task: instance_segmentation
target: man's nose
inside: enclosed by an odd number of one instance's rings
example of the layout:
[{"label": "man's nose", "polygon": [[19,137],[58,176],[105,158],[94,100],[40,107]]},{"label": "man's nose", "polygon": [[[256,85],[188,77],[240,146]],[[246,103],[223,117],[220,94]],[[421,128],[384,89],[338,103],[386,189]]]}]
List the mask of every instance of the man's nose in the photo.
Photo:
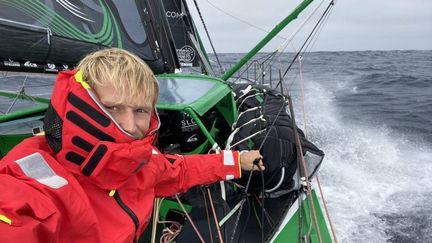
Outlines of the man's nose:
[{"label": "man's nose", "polygon": [[117,118],[117,121],[122,128],[122,129],[131,134],[136,134],[134,133],[138,130],[137,129],[135,118],[135,115],[133,111],[125,111],[123,112],[122,112],[121,116]]}]

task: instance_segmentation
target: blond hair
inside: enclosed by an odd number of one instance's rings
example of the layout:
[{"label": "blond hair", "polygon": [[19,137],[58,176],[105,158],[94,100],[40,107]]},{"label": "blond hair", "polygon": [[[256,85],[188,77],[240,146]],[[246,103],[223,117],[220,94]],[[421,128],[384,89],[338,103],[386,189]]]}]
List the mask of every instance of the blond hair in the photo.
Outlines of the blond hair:
[{"label": "blond hair", "polygon": [[128,51],[117,48],[110,48],[101,50],[88,54],[85,58],[81,60],[78,66],[83,75],[83,79],[92,87],[110,85],[121,93],[121,101],[125,101],[135,103],[141,103],[155,105],[159,95],[159,85],[152,71],[142,59]]}]

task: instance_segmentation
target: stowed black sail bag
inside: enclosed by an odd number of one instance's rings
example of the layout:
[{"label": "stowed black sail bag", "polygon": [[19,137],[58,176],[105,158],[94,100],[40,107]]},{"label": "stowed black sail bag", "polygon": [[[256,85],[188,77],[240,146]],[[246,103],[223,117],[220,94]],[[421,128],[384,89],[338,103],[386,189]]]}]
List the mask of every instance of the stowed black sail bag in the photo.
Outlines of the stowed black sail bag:
[{"label": "stowed black sail bag", "polygon": [[[237,104],[239,116],[237,121],[234,125],[233,130],[237,130],[231,143],[238,150],[252,150],[261,148],[260,151],[264,158],[264,163],[266,168],[263,173],[264,177],[265,188],[267,192],[285,191],[293,188],[295,184],[293,178],[298,168],[297,158],[298,159],[292,120],[287,110],[287,100],[280,92],[256,85],[242,84],[238,84],[233,87],[236,94]],[[313,144],[306,139],[302,130],[297,129],[300,139],[303,153],[309,177],[313,176],[319,167],[325,154]],[[251,189],[262,190],[262,180],[260,172],[254,172],[250,185]],[[240,180],[240,184],[246,185],[250,173],[244,172],[245,173]],[[303,176],[301,172],[298,176]]]}]

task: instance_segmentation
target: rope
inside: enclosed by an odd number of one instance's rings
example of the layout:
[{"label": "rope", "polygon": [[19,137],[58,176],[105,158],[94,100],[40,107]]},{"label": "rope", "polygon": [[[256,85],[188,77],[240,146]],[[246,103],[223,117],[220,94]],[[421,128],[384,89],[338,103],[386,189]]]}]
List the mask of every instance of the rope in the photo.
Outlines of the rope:
[{"label": "rope", "polygon": [[[270,226],[272,227],[276,224],[274,220],[268,212],[263,207],[264,213],[265,211],[266,218]],[[254,195],[256,200],[258,203],[260,207],[262,207],[261,203],[259,201],[259,197],[258,199],[257,195]]]},{"label": "rope", "polygon": [[182,227],[182,226],[179,222],[175,221],[160,221],[159,218],[159,214],[160,208],[164,199],[155,198],[155,200],[153,212],[154,212],[153,221],[152,235],[151,242],[155,242],[157,223],[162,224],[172,224],[169,226],[162,230],[162,234],[159,242],[162,243],[167,243],[171,242],[180,234]]},{"label": "rope", "polygon": [[265,182],[264,175],[263,171],[261,167],[258,163],[259,163],[259,159],[255,159],[254,162],[254,164],[256,164],[259,170],[261,175],[262,187],[262,197],[261,210],[262,208],[261,217],[261,242],[264,242],[265,223],[264,220],[265,215],[264,211],[265,205],[264,207],[265,195]]},{"label": "rope", "polygon": [[[303,70],[302,59],[300,56],[299,58],[300,76],[301,98],[303,113],[305,136],[307,139],[308,137],[307,122],[307,113],[305,108],[304,89]],[[339,243],[338,242],[336,234],[329,211],[327,205],[321,185],[318,175],[317,174],[316,179],[321,197],[326,213],[327,218],[329,222],[330,227],[333,237],[335,243]]]},{"label": "rope", "polygon": [[316,226],[318,238],[320,243],[322,243],[321,233],[319,227],[315,209],[313,201],[312,196],[307,170],[304,159],[303,154],[302,148],[299,136],[297,130],[293,108],[291,97],[292,96],[288,96],[289,105],[290,111],[292,118],[293,127],[295,139],[296,141],[297,153],[298,157],[299,155],[301,168],[303,169],[303,175],[305,178],[306,185],[311,208],[314,218],[315,228]]},{"label": "rope", "polygon": [[206,243],[205,242],[199,231],[195,225],[187,211],[184,207],[177,194],[175,195],[176,199],[184,212],[187,218],[191,224],[193,228],[195,231],[195,232],[202,243]]},{"label": "rope", "polygon": [[222,236],[219,224],[218,225],[218,221],[216,213],[213,202],[212,197],[210,191],[209,187],[208,189],[207,187],[207,194],[208,194],[211,207],[213,213],[214,219],[218,234],[220,241],[222,243],[224,242]]},{"label": "rope", "polygon": [[155,198],[154,200],[153,215],[152,230],[151,239],[151,243],[155,243],[156,237],[156,233],[157,223],[159,215],[159,198]]},{"label": "rope", "polygon": [[303,69],[302,60],[301,55],[298,59],[300,72],[299,70],[300,76],[300,88],[301,100],[303,116],[304,123],[305,137],[308,138],[307,121],[307,114],[305,108],[305,101],[304,88]]},{"label": "rope", "polygon": [[169,243],[174,241],[176,237],[180,234],[182,227],[182,226],[179,222],[173,221],[158,221],[158,223],[167,223],[171,224],[170,227],[165,228],[162,232],[163,232],[160,239],[160,243]]},{"label": "rope", "polygon": [[[239,21],[249,26],[264,32],[266,33],[270,33],[271,32],[263,28],[256,25],[250,23],[232,14],[231,14],[224,10],[211,3],[209,0],[207,0],[208,4],[210,5],[221,12],[233,18],[234,19]],[[288,39],[285,37],[280,35],[276,35],[276,37],[283,39]]]},{"label": "rope", "polygon": [[335,243],[339,243],[338,242],[335,230],[333,226],[332,221],[327,205],[321,186],[318,176],[316,176],[316,179],[319,189],[322,200],[326,213],[327,218],[329,222],[332,233],[334,240]]},{"label": "rope", "polygon": [[249,188],[250,182],[254,171],[253,170],[255,163],[253,163],[252,169],[250,174],[249,175],[248,179],[244,192],[245,193],[244,197],[241,202],[240,209],[239,207],[239,212],[237,215],[235,223],[234,222],[233,232],[230,239],[230,243],[232,243],[233,242],[240,218],[240,214],[241,215],[244,203],[247,199],[248,197],[247,192]]},{"label": "rope", "polygon": [[199,7],[196,1],[197,0],[194,0],[194,3],[200,18],[203,26],[205,30],[207,36],[212,49],[216,59],[219,66],[223,73],[225,70],[220,61],[217,54],[210,36],[206,25],[203,18]]},{"label": "rope", "polygon": [[[12,109],[16,103],[19,97],[22,96],[26,96],[25,91],[25,86],[28,76],[28,74],[27,74],[24,79],[21,87],[10,106],[9,107],[5,113],[6,114],[8,114]],[[32,100],[34,101],[33,98]]]},{"label": "rope", "polygon": [[209,231],[211,243],[213,243],[213,236],[210,223],[210,217],[208,211],[207,201],[206,196],[204,190],[202,190],[204,200],[205,208],[207,219],[207,223]]},{"label": "rope", "polygon": [[316,31],[320,24],[328,13],[331,7],[333,6],[334,2],[333,0],[326,9],[323,14],[320,18],[317,23],[312,30],[301,47],[300,46],[299,52],[297,52],[293,59],[287,68],[282,76],[282,78],[284,78],[289,70],[290,70],[295,61],[307,44]]}]

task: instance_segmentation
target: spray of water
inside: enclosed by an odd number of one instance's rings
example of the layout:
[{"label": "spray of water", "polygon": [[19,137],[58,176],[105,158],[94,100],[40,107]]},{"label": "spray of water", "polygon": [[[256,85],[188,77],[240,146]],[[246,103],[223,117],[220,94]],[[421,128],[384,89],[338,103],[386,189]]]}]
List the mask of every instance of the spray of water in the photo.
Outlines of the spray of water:
[{"label": "spray of water", "polygon": [[[326,152],[326,156],[320,174],[337,232],[341,242],[432,242],[432,206],[430,202],[432,198],[432,150],[430,145],[417,143],[409,140],[397,132],[391,130],[382,125],[372,125],[366,121],[356,123],[344,121],[334,102],[334,94],[317,83],[310,83],[306,88],[306,108],[308,115],[308,129],[313,141]],[[412,228],[417,229],[414,233]]]}]

